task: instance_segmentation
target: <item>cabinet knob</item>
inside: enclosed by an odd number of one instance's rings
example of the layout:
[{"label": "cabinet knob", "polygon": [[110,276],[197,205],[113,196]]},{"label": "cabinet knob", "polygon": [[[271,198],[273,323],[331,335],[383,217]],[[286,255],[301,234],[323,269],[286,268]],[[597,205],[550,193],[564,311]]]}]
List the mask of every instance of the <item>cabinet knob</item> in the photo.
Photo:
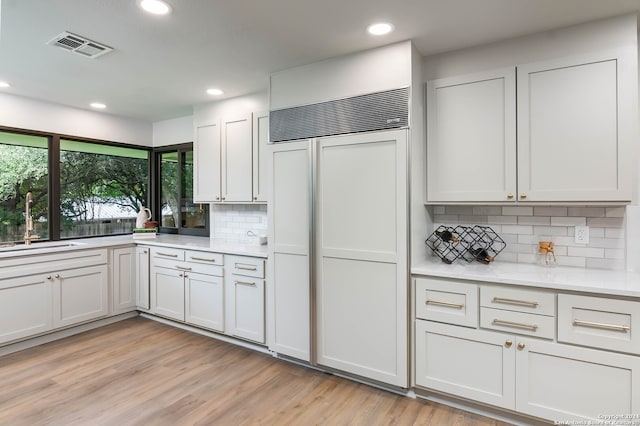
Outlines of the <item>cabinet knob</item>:
[{"label": "cabinet knob", "polygon": [[216,200],[220,200],[220,197],[216,197]]},{"label": "cabinet knob", "polygon": [[527,197],[528,196],[524,193],[523,192],[520,196],[521,199],[526,199]]},{"label": "cabinet knob", "polygon": [[513,342],[511,340],[507,340],[505,343],[505,347],[510,348],[512,346]]},{"label": "cabinet knob", "polygon": [[51,275],[48,275],[47,278],[47,280],[51,280],[52,279]]},{"label": "cabinet knob", "polygon": [[60,278],[60,276],[61,275],[57,274],[55,276],[56,279]]},{"label": "cabinet knob", "polygon": [[253,198],[254,201],[257,201],[257,197],[255,195]]},{"label": "cabinet knob", "polygon": [[525,348],[525,344],[521,342],[517,344],[517,346],[519,350],[523,350]]},{"label": "cabinet knob", "polygon": [[224,201],[225,199],[225,197],[221,197],[221,200]]},{"label": "cabinet knob", "polygon": [[514,195],[510,193],[510,194],[507,195],[508,200],[509,199],[513,199],[514,197]]},{"label": "cabinet knob", "polygon": [[184,276],[184,278],[189,278],[189,275],[185,273]]},{"label": "cabinet knob", "polygon": [[184,274],[180,273],[179,276],[180,277],[184,277]]}]

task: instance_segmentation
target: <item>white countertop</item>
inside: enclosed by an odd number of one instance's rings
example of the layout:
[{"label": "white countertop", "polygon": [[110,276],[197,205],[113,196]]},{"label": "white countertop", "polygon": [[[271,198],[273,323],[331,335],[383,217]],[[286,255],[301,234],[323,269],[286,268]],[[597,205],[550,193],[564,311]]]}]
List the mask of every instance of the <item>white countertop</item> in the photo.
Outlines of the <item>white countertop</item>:
[{"label": "white countertop", "polygon": [[232,244],[213,240],[208,237],[189,236],[173,234],[162,234],[152,238],[134,240],[131,235],[126,235],[54,241],[33,242],[29,249],[20,244],[12,248],[0,248],[0,259],[5,258],[42,254],[83,249],[112,247],[137,244],[137,245],[169,247],[183,249],[199,250],[227,254],[267,258],[267,245],[251,244]]},{"label": "white countertop", "polygon": [[411,271],[412,275],[422,275],[505,284],[571,291],[640,298],[640,274],[628,272],[566,267],[558,266],[549,268],[531,264],[520,264],[496,261],[488,265],[481,264],[477,262],[470,263],[462,262],[449,265],[437,260],[428,260],[412,266]]}]

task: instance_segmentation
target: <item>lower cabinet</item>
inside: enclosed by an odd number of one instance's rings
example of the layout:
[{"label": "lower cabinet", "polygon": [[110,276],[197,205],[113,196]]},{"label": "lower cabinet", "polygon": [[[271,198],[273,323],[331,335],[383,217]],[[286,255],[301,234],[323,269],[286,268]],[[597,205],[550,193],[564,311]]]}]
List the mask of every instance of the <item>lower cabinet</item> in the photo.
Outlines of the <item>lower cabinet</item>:
[{"label": "lower cabinet", "polygon": [[45,274],[38,274],[23,277],[0,280],[0,344],[14,340],[49,331],[53,328],[53,287]]},{"label": "lower cabinet", "polygon": [[551,420],[605,420],[607,415],[640,413],[640,357],[576,347],[531,339],[517,339],[515,382],[516,386],[516,410],[523,413]]},{"label": "lower cabinet", "polygon": [[224,311],[225,313],[224,300],[223,258],[221,254],[160,248],[152,248],[150,252],[151,256],[151,286],[150,309],[152,313],[219,332],[225,331]]},{"label": "lower cabinet", "polygon": [[149,247],[143,246],[136,246],[136,308],[143,310],[150,310],[150,251]]},{"label": "lower cabinet", "polygon": [[[640,359],[633,331],[636,324],[631,318],[640,306],[637,301],[559,294],[546,290],[433,278],[416,278],[415,357],[415,382],[416,386],[515,411],[519,413],[552,421],[598,422],[614,416],[640,412]],[[475,302],[482,307],[472,322],[450,313],[470,309]],[[439,311],[434,313],[425,308],[425,298],[427,306],[447,308],[448,317]],[[558,339],[555,341],[556,317],[555,298],[558,302],[557,315]],[[476,302],[473,298],[475,285],[479,288],[480,299]],[[464,300],[447,300],[461,294],[468,295]],[[449,292],[439,294],[449,284]],[[494,303],[500,308],[489,308]],[[510,316],[517,315],[512,322]]]},{"label": "lower cabinet", "polygon": [[133,311],[136,306],[136,247],[114,248],[111,253],[112,304],[112,312],[116,314]]},{"label": "lower cabinet", "polygon": [[227,295],[227,333],[234,336],[260,343],[265,343],[265,307],[264,259],[235,256],[226,256],[226,267],[229,272],[226,279]]},{"label": "lower cabinet", "polygon": [[108,269],[107,265],[94,266],[62,271],[49,278],[53,283],[53,324],[54,328],[70,325],[108,315],[109,311],[108,300]]}]

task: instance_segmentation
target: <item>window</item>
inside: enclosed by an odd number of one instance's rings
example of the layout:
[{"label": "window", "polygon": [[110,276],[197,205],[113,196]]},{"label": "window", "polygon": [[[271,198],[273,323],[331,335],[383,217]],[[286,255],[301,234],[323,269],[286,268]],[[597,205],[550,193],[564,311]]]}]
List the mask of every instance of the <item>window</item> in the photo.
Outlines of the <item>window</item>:
[{"label": "window", "polygon": [[41,132],[19,131],[3,127],[0,131],[0,243],[24,241],[26,219],[25,200],[27,192],[32,191],[31,215],[34,223],[33,234],[37,235],[39,240],[58,240],[68,238],[125,234],[130,233],[135,225],[135,219],[140,206],[148,204],[149,166],[149,150],[145,148],[125,146],[99,141],[63,139],[58,135]]},{"label": "window", "polygon": [[156,154],[156,161],[158,188],[159,192],[155,210],[161,212],[158,219],[161,232],[175,233],[205,236],[209,236],[209,209],[207,204],[193,203],[193,152],[191,143],[174,147],[167,147]]},{"label": "window", "polygon": [[49,138],[38,136],[5,132],[0,132],[0,242],[14,242],[23,240],[25,231],[25,198],[28,191],[32,192],[33,202],[30,206],[34,223],[34,233],[41,239],[49,239],[48,224],[49,185],[48,156]]},{"label": "window", "polygon": [[86,236],[123,234],[132,232],[140,206],[147,206],[148,154],[146,150],[68,140],[60,140],[60,238],[74,238]]}]

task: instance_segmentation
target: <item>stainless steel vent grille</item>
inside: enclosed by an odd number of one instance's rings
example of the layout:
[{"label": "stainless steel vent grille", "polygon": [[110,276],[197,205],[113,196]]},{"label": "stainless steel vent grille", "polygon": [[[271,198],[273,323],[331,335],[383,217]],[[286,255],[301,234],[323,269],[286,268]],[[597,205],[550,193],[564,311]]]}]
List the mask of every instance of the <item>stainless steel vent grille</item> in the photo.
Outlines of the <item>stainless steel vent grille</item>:
[{"label": "stainless steel vent grille", "polygon": [[298,107],[270,111],[270,142],[280,142],[317,137],[405,127],[408,126],[409,88],[401,88],[392,90]]},{"label": "stainless steel vent grille", "polygon": [[91,58],[95,58],[112,51],[113,48],[90,40],[82,36],[68,32],[64,32],[50,40],[47,44],[51,45]]}]

